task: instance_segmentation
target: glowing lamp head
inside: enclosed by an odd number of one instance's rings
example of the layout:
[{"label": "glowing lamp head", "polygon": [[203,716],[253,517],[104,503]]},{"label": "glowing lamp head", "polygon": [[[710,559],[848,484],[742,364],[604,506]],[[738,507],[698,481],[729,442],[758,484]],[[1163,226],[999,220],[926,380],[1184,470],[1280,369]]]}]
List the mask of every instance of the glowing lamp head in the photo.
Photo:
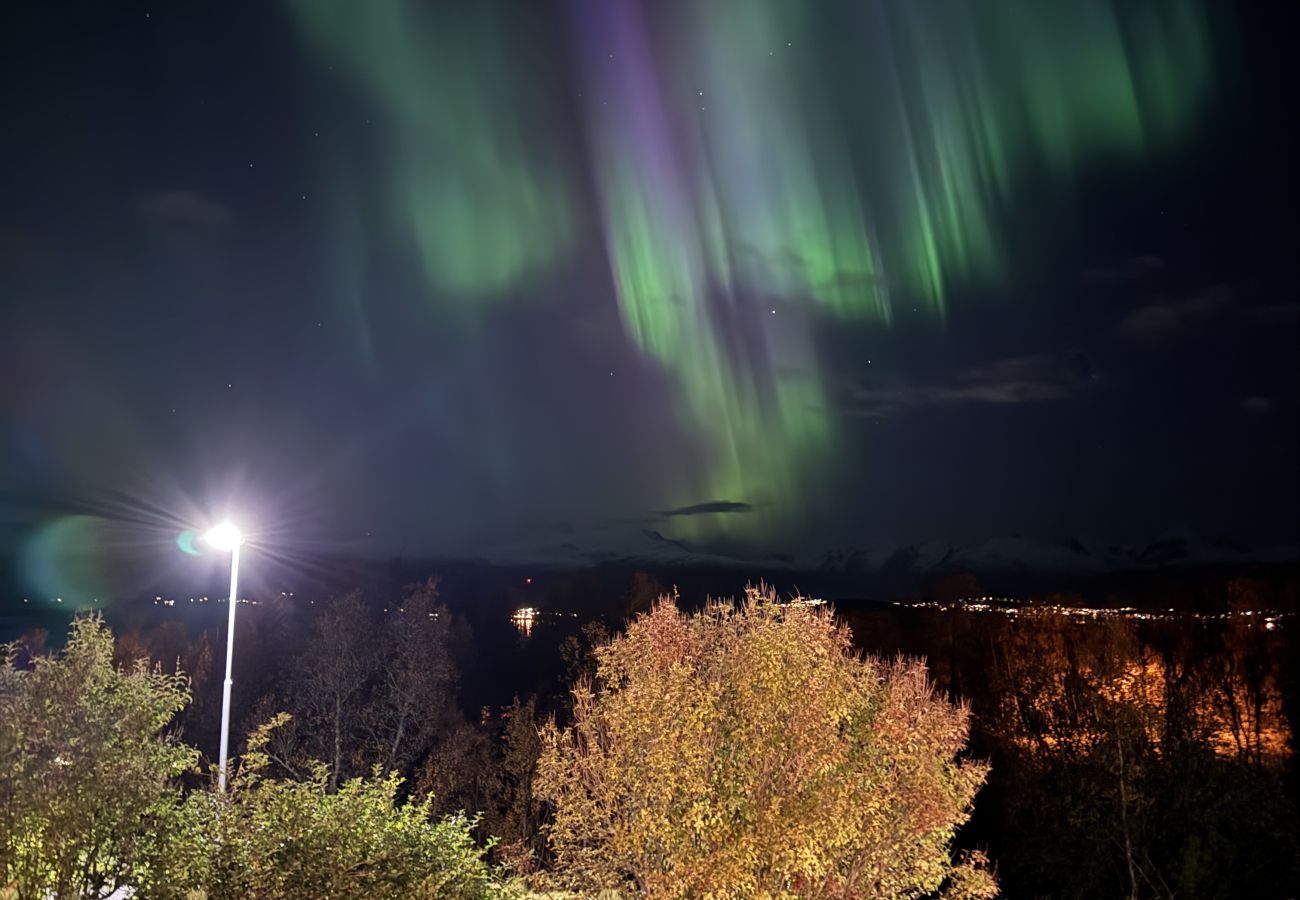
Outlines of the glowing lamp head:
[{"label": "glowing lamp head", "polygon": [[231,551],[244,542],[239,528],[227,521],[212,527],[205,535],[205,540],[214,548],[224,551]]}]

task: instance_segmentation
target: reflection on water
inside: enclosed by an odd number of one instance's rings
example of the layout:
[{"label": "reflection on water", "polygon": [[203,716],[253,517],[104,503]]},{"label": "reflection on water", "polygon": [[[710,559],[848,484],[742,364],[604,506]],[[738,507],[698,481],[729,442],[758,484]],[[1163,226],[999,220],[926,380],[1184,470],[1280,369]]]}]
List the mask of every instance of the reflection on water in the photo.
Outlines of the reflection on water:
[{"label": "reflection on water", "polygon": [[511,616],[511,621],[524,636],[529,636],[532,632],[538,616],[538,609],[531,607],[524,607],[516,610]]}]

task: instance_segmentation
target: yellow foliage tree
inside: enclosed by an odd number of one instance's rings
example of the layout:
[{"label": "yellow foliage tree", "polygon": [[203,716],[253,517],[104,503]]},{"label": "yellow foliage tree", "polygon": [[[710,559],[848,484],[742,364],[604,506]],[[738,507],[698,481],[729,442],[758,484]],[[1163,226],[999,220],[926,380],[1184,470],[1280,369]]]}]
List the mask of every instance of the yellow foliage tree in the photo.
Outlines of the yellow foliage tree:
[{"label": "yellow foliage tree", "polygon": [[779,602],[770,588],[748,588],[743,604],[712,603],[700,613],[686,615],[667,597],[597,653],[597,679],[575,685],[572,727],[545,726],[536,791],[555,807],[547,838],[555,855],[554,874],[563,885],[580,890],[630,890],[656,897],[855,897],[994,896],[997,887],[978,856],[954,862],[950,847],[955,830],[967,817],[988,767],[957,758],[968,735],[968,710],[936,696],[921,662],[862,658],[851,649],[849,632],[825,609]]}]

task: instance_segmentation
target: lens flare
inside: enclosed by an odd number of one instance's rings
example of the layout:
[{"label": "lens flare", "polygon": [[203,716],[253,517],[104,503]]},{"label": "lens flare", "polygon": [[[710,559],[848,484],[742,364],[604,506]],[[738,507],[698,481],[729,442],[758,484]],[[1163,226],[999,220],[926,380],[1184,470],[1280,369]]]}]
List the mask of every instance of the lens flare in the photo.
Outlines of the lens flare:
[{"label": "lens flare", "polygon": [[179,533],[176,539],[177,547],[185,554],[191,556],[196,556],[200,555],[200,551],[196,545],[198,535],[193,530],[186,530]]},{"label": "lens flare", "polygon": [[67,515],[47,523],[27,539],[20,553],[19,566],[21,581],[43,601],[60,603],[69,608],[85,608],[99,605],[113,595],[113,583],[110,574],[113,550],[108,521],[92,515]]}]

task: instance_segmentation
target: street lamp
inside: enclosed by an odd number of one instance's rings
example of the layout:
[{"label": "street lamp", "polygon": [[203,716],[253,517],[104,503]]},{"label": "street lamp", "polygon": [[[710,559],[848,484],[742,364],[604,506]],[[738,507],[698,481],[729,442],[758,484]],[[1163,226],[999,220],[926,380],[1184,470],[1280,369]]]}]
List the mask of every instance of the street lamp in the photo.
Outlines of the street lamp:
[{"label": "street lamp", "polygon": [[219,793],[225,793],[227,781],[227,760],[232,678],[233,644],[234,639],[239,559],[239,550],[243,540],[240,530],[228,520],[210,529],[204,539],[217,550],[231,552],[228,627],[219,756]]}]

